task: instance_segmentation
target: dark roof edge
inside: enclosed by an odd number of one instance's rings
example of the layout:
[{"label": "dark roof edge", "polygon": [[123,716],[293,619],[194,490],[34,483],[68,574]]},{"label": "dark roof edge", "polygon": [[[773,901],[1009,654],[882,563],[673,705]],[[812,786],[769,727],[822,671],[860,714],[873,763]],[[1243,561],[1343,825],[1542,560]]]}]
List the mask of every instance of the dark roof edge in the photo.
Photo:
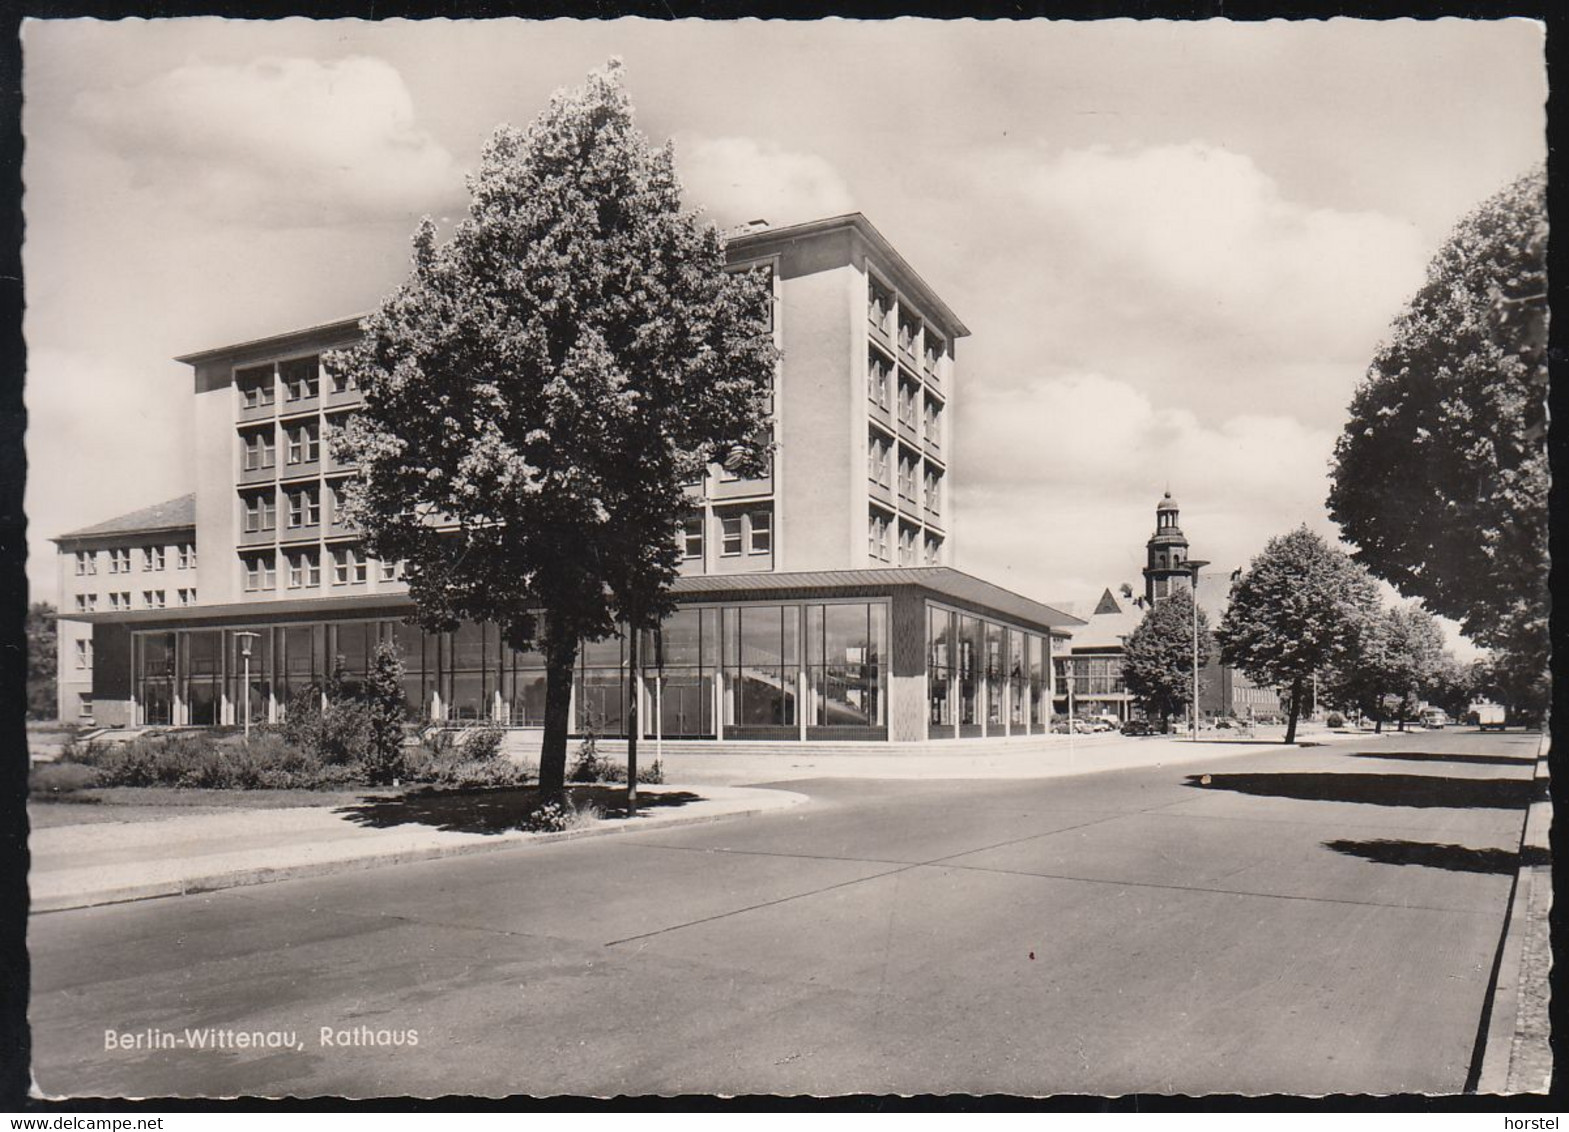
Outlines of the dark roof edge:
[{"label": "dark roof edge", "polygon": [[70,533],[52,537],[48,540],[58,545],[77,542],[82,542],[127,535],[149,535],[189,531],[194,534],[196,526],[195,522],[187,522],[144,527],[111,529]]},{"label": "dark roof edge", "polygon": [[336,333],[344,333],[359,329],[366,315],[360,314],[260,338],[209,349],[176,357],[175,361],[193,366],[232,355],[259,350],[269,350],[285,347],[294,341],[306,341]]}]

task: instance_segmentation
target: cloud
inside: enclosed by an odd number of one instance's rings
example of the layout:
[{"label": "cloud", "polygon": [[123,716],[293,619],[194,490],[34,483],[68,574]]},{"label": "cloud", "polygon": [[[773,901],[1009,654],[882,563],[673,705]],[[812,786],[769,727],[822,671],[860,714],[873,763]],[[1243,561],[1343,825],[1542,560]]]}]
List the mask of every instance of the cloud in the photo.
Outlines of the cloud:
[{"label": "cloud", "polygon": [[835,168],[821,156],[788,150],[771,141],[736,136],[716,137],[687,134],[677,136],[676,163],[686,189],[687,204],[700,206],[717,222],[727,225],[762,218],[777,226],[850,211],[855,207],[850,189]]},{"label": "cloud", "polygon": [[414,102],[398,70],[380,59],[356,56],[326,62],[300,58],[263,58],[240,65],[189,63],[137,85],[84,91],[74,100],[73,118],[97,144],[126,162],[133,186],[166,197],[167,207],[189,208],[224,221],[276,226],[315,225],[406,217],[434,208],[463,194],[462,175],[450,154],[417,124]]},{"label": "cloud", "polygon": [[1054,153],[1013,148],[980,156],[972,168],[972,185],[1007,225],[975,225],[992,245],[991,269],[1009,283],[994,313],[1006,320],[1039,326],[1038,355],[1056,366],[1094,370],[1168,388],[1170,400],[1207,414],[1236,412],[1243,405],[1323,421],[1338,418],[1388,324],[1420,283],[1430,249],[1416,224],[1378,212],[1336,210],[1289,198],[1249,156],[1195,142],[1142,148],[1091,147]]},{"label": "cloud", "polygon": [[115,360],[63,349],[33,346],[29,351],[24,398],[28,414],[26,508],[28,523],[28,574],[33,600],[59,600],[55,549],[49,538],[191,491],[195,482],[189,434],[193,406],[189,370],[170,362],[162,381],[141,380]]},{"label": "cloud", "polygon": [[1334,431],[1309,427],[1289,417],[1247,412],[1209,423],[1185,409],[1162,408],[1133,386],[1096,373],[1037,380],[1013,389],[974,386],[957,406],[956,501],[963,532],[956,544],[967,567],[988,577],[1006,575],[1035,597],[1064,600],[1097,596],[1101,587],[1127,581],[1139,586],[1144,544],[1153,528],[1155,504],[1168,487],[1184,507],[1181,522],[1196,554],[1228,569],[1246,565],[1268,538],[1304,522],[1331,537],[1336,533],[1322,510]]}]

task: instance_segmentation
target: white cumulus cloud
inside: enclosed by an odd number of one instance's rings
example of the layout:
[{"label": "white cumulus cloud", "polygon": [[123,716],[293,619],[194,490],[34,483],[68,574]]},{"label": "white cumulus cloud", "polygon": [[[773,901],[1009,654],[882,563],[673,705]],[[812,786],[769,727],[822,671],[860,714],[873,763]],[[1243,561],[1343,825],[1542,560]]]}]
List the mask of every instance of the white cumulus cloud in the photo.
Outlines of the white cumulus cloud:
[{"label": "white cumulus cloud", "polygon": [[462,174],[445,148],[418,125],[413,99],[399,72],[382,59],[357,56],[328,61],[299,58],[264,58],[238,65],[191,62],[137,85],[83,91],[75,100],[73,116],[97,143],[127,162],[132,185],[165,196],[169,206],[190,208],[227,221],[279,225],[319,225],[351,220],[398,218],[431,209],[464,193]]},{"label": "white cumulus cloud", "polygon": [[736,136],[714,137],[687,134],[676,136],[676,158],[688,205],[701,206],[716,222],[727,225],[763,218],[776,226],[852,211],[855,207],[849,187],[834,166],[818,155],[788,150],[771,141]]}]

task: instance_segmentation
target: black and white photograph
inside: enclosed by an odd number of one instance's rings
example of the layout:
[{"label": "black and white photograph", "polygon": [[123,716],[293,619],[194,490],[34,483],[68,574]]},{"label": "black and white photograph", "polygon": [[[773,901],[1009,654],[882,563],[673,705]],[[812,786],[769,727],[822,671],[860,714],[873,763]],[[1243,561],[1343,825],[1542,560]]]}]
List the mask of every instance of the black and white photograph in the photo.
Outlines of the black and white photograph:
[{"label": "black and white photograph", "polygon": [[30,1049],[33,1098],[1265,1097],[1538,1096],[1551,1088],[1547,29],[1531,18],[1265,20],[245,19],[22,20]]}]

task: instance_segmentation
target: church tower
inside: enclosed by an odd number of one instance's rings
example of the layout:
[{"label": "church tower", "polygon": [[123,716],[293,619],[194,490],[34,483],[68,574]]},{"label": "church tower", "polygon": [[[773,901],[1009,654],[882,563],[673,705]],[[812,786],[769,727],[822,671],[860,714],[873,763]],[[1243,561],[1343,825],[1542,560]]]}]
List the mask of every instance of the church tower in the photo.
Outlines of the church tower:
[{"label": "church tower", "polygon": [[1178,505],[1168,490],[1156,508],[1156,530],[1147,543],[1147,564],[1143,570],[1146,601],[1152,606],[1169,595],[1175,588],[1187,585],[1192,581],[1186,566],[1190,545],[1178,525]]}]

